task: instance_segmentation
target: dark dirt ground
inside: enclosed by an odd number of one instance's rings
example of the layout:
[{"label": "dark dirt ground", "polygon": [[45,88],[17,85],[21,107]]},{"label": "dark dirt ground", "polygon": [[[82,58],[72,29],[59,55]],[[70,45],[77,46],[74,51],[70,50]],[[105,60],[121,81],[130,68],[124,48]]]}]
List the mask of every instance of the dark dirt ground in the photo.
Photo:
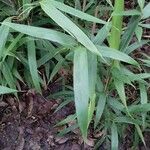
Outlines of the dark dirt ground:
[{"label": "dark dirt ground", "polygon": [[[46,99],[40,95],[36,94],[35,95],[33,91],[29,91],[29,92],[23,95],[19,103],[15,99],[11,97],[7,97],[2,101],[0,103],[0,150],[78,150],[82,149],[89,150],[93,148],[84,144],[78,129],[75,129],[75,131],[62,137],[57,136],[57,133],[64,129],[72,124],[66,126],[56,127],[54,129],[54,125],[74,112],[74,105],[71,103],[66,106],[54,114],[54,111],[60,103],[56,100],[52,100]],[[88,143],[93,145],[93,139]]]}]

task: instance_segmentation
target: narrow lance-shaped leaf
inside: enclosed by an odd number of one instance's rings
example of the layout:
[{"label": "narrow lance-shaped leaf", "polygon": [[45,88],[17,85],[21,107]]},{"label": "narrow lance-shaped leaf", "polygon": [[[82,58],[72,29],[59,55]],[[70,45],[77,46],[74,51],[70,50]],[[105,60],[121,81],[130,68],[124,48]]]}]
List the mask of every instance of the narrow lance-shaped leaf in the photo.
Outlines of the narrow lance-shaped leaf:
[{"label": "narrow lance-shaped leaf", "polygon": [[141,9],[142,10],[144,6],[145,2],[145,0],[138,0],[138,3]]},{"label": "narrow lance-shaped leaf", "polygon": [[94,93],[92,97],[90,97],[89,107],[88,112],[88,127],[93,117],[94,112],[95,108],[95,107],[96,93],[95,95]]},{"label": "narrow lance-shaped leaf", "polygon": [[40,38],[48,40],[59,43],[60,44],[67,46],[72,46],[76,45],[76,43],[75,39],[70,36],[60,32],[50,29],[43,28],[39,27],[37,27],[26,25],[17,24],[8,22],[4,22],[3,24],[17,31],[28,35],[33,37]]},{"label": "narrow lance-shaped leaf", "polygon": [[97,55],[94,54],[90,52],[88,52],[88,70],[89,86],[89,94],[90,100],[88,114],[88,125],[89,125],[92,119],[95,108],[95,101],[96,97],[95,90],[97,78]]},{"label": "narrow lance-shaped leaf", "polygon": [[149,17],[150,17],[150,2],[144,7],[143,12],[143,18],[141,19],[145,19]]},{"label": "narrow lance-shaped leaf", "polygon": [[140,48],[141,47],[149,42],[150,42],[149,40],[141,40],[140,42],[136,42],[130,45],[125,49],[122,51],[126,53],[126,54],[130,54],[131,53],[138,48]]},{"label": "narrow lance-shaped leaf", "polygon": [[[147,92],[146,88],[144,84],[140,83],[139,85],[140,89],[141,103],[142,104],[147,104],[148,101]],[[143,126],[144,130],[146,126],[145,127],[146,119],[146,113],[142,113]]]},{"label": "narrow lance-shaped leaf", "polygon": [[150,24],[139,24],[141,27],[150,29]]},{"label": "narrow lance-shaped leaf", "polygon": [[52,72],[48,81],[49,84],[50,82],[53,78],[58,72],[62,67],[63,63],[64,63],[64,59],[63,59],[59,61],[54,68]]},{"label": "narrow lance-shaped leaf", "polygon": [[133,16],[130,21],[125,32],[124,33],[121,40],[120,47],[120,51],[124,51],[124,48],[125,50],[128,46],[133,36],[137,26],[138,26],[139,21],[141,17],[142,16]]},{"label": "narrow lance-shaped leaf", "polygon": [[102,57],[102,56],[95,46],[92,42],[82,30],[77,26],[67,17],[56,8],[51,2],[52,1],[41,1],[40,3],[42,8],[46,14],[50,17],[61,27],[67,32],[78,40],[78,42],[79,42],[83,45],[89,50],[94,53]]},{"label": "narrow lance-shaped leaf", "polygon": [[94,44],[98,44],[101,45],[105,39],[106,39],[109,34],[110,28],[111,30],[111,26],[108,22],[108,24],[104,25],[98,32],[96,36],[94,37],[93,42]]},{"label": "narrow lance-shaped leaf", "polygon": [[[2,24],[0,27],[0,60],[3,56],[3,53],[7,39],[7,37],[9,33],[9,27]],[[5,22],[5,21],[4,20],[4,22]]]},{"label": "narrow lance-shaped leaf", "polygon": [[141,12],[135,9],[131,10],[130,10],[118,12],[115,12],[111,15],[114,16],[132,16],[141,15]]},{"label": "narrow lance-shaped leaf", "polygon": [[89,90],[88,67],[88,63],[87,52],[85,48],[83,47],[77,47],[74,52],[74,71],[73,69],[74,90],[75,102],[77,117],[79,126],[81,130],[84,139],[85,141],[87,137],[88,121],[88,113],[89,95]]},{"label": "narrow lance-shaped leaf", "polygon": [[115,49],[103,46],[99,46],[97,45],[98,50],[100,51],[103,57],[112,58],[113,59],[122,61],[133,65],[139,66],[138,62],[137,62],[132,58],[126,54]]},{"label": "narrow lance-shaped leaf", "polygon": [[89,94],[90,98],[93,98],[93,96],[95,93],[95,88],[97,80],[97,55],[93,54],[90,52],[88,52],[88,66],[89,80],[89,90],[90,96]]},{"label": "narrow lance-shaped leaf", "polygon": [[117,127],[115,123],[113,123],[111,127],[111,150],[118,150],[118,143],[119,145],[118,138],[118,134]]},{"label": "narrow lance-shaped leaf", "polygon": [[0,86],[0,96],[2,94],[15,93],[17,92],[17,90],[9,88],[4,86]]},{"label": "narrow lance-shaped leaf", "polygon": [[30,40],[32,41],[28,41],[27,45],[28,53],[28,61],[30,72],[32,79],[34,85],[36,89],[39,93],[41,93],[41,89],[39,81],[38,71],[37,69],[36,54],[35,44],[34,40]]},{"label": "narrow lance-shaped leaf", "polygon": [[6,50],[3,57],[3,62],[7,56],[8,54],[9,56],[11,52],[14,48],[18,42],[19,40],[20,42],[20,40],[23,36],[23,34],[19,34],[12,42]]},{"label": "narrow lance-shaped leaf", "polygon": [[138,26],[135,31],[136,36],[139,42],[140,42],[142,37],[143,31],[142,27],[140,27]]},{"label": "narrow lance-shaped leaf", "polygon": [[145,147],[146,147],[146,145],[143,134],[139,126],[140,125],[135,125],[135,126],[140,137]]},{"label": "narrow lance-shaped leaf", "polygon": [[118,80],[119,79],[114,79],[114,83],[117,91],[122,102],[127,109],[126,97],[125,92],[124,83]]},{"label": "narrow lance-shaped leaf", "polygon": [[74,16],[82,19],[85,20],[93,22],[102,24],[106,24],[106,22],[102,20],[90,15],[79,10],[73,8],[62,3],[55,0],[45,0],[51,3],[58,9],[64,12]]},{"label": "narrow lance-shaped leaf", "polygon": [[100,120],[105,107],[106,101],[106,95],[104,93],[100,93],[99,99],[97,104],[96,113],[95,119],[94,128],[96,128]]},{"label": "narrow lance-shaped leaf", "polygon": [[14,79],[11,68],[10,67],[7,62],[4,62],[2,66],[2,72],[4,77],[7,82],[7,84],[8,84],[10,88],[15,89],[16,89],[16,82],[15,84],[16,81]]}]

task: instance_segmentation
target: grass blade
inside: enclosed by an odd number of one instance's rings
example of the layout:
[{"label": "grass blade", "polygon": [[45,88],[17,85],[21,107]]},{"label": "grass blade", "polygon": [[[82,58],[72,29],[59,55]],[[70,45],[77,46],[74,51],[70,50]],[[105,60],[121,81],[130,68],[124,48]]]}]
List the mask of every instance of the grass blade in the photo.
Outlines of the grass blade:
[{"label": "grass blade", "polygon": [[114,84],[118,93],[121,100],[125,107],[127,108],[126,97],[125,92],[124,83],[118,80],[119,79],[114,79]]},{"label": "grass blade", "polygon": [[142,19],[146,19],[146,18],[150,17],[150,2],[144,7],[143,11],[143,15]]},{"label": "grass blade", "polygon": [[[7,39],[9,32],[9,27],[4,25],[1,25],[0,30],[0,59],[1,59],[3,55],[4,49]],[[4,22],[5,22],[5,21],[4,20]]]},{"label": "grass blade", "polygon": [[[51,2],[49,3],[51,3],[58,9],[64,12],[79,18],[85,20],[93,22],[102,24],[106,24],[106,22],[95,17],[81,11],[73,8],[62,3],[54,0],[51,0]],[[50,0],[46,0],[49,2]]]},{"label": "grass blade", "polygon": [[121,61],[134,65],[139,66],[138,62],[137,62],[132,58],[126,54],[122,52],[115,49],[103,46],[97,46],[98,49],[101,53],[103,57],[106,57]]},{"label": "grass blade", "polygon": [[[148,102],[147,90],[144,84],[140,83],[139,86],[140,90],[141,104],[147,104]],[[146,126],[145,127],[146,119],[147,114],[146,113],[142,113],[143,127],[144,130]]]},{"label": "grass blade", "polygon": [[125,50],[128,46],[133,36],[137,26],[138,26],[138,24],[141,18],[141,16],[133,16],[130,21],[127,28],[122,37],[120,45],[120,51],[124,51],[124,48]]},{"label": "grass blade", "polygon": [[9,88],[4,86],[0,86],[0,96],[2,94],[15,93],[17,92],[17,90]]},{"label": "grass blade", "polygon": [[76,45],[76,40],[75,42],[74,38],[70,37],[70,36],[60,32],[50,29],[43,28],[39,27],[35,27],[27,25],[16,24],[14,23],[4,22],[3,24],[17,31],[28,35],[31,36],[38,38],[40,38],[48,40],[59,43],[60,44],[67,46],[71,46]]},{"label": "grass blade", "polygon": [[75,49],[74,56],[74,69],[73,73],[74,79],[74,90],[75,102],[77,117],[79,126],[81,130],[84,139],[85,141],[87,137],[88,121],[88,112],[89,94],[89,88],[88,81],[89,83],[88,74],[88,63],[87,52],[85,48],[83,47],[79,47]]},{"label": "grass blade", "polygon": [[99,98],[97,106],[95,119],[94,128],[96,128],[100,120],[105,107],[106,101],[106,95],[103,93],[101,93]]},{"label": "grass blade", "polygon": [[118,143],[119,145],[118,138],[118,134],[117,127],[115,123],[113,123],[111,127],[111,150],[118,150]]},{"label": "grass blade", "polygon": [[37,92],[41,93],[41,89],[40,85],[39,81],[40,83],[39,79],[37,67],[36,57],[36,53],[35,44],[34,40],[30,40],[32,41],[28,41],[27,45],[28,55],[28,61],[30,72],[34,86],[37,91]]}]

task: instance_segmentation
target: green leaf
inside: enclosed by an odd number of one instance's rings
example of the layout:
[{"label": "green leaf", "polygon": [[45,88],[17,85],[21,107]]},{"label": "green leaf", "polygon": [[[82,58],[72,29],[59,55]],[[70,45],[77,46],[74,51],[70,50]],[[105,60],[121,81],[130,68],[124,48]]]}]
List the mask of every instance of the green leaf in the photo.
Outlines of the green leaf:
[{"label": "green leaf", "polygon": [[126,54],[130,54],[131,53],[135,50],[141,47],[149,42],[150,42],[149,40],[141,40],[140,42],[136,42],[132,44],[122,51],[125,52]]},{"label": "green leaf", "polygon": [[138,3],[141,9],[142,10],[143,10],[145,2],[145,0],[138,0]]},{"label": "green leaf", "polygon": [[93,40],[94,45],[95,44],[99,44],[100,46],[109,34],[110,28],[111,30],[111,25],[109,24],[104,25],[100,30],[99,30],[97,34]]},{"label": "green leaf", "polygon": [[55,113],[65,106],[71,102],[73,101],[69,99],[67,100],[66,100],[59,105],[54,112]]},{"label": "green leaf", "polygon": [[19,32],[32,36],[38,38],[40,38],[48,40],[59,43],[60,44],[67,46],[71,46],[76,45],[76,40],[75,42],[74,38],[70,37],[70,36],[63,33],[59,32],[55,30],[38,27],[35,27],[27,25],[15,24],[16,23],[3,22],[4,25],[9,27]]},{"label": "green leaf", "polygon": [[99,99],[97,104],[96,113],[95,119],[94,128],[96,128],[100,120],[104,110],[106,102],[106,95],[104,93],[100,93]]},{"label": "green leaf", "polygon": [[95,108],[95,102],[96,96],[95,92],[97,77],[97,55],[93,54],[90,52],[86,53],[88,54],[88,70],[89,86],[89,94],[90,100],[88,114],[88,125],[89,125],[92,119]]},{"label": "green leaf", "polygon": [[114,84],[118,93],[121,100],[125,107],[127,107],[126,98],[125,92],[124,83],[117,79],[114,79]]},{"label": "green leaf", "polygon": [[143,10],[145,2],[145,0],[138,0],[138,3],[141,9],[142,10]]},{"label": "green leaf", "polygon": [[147,90],[144,84],[140,83],[139,85],[140,89],[141,103],[142,104],[144,104],[148,102],[147,91]]},{"label": "green leaf", "polygon": [[[147,90],[144,84],[140,83],[139,86],[140,90],[141,104],[147,104],[148,102]],[[142,113],[143,127],[144,130],[146,126],[145,123],[146,125],[146,118],[147,114],[146,113]]]},{"label": "green leaf", "polygon": [[58,9],[64,12],[74,16],[82,19],[85,20],[97,23],[103,24],[107,23],[106,22],[90,15],[79,10],[75,9],[60,2],[53,0],[44,0],[47,1],[46,3],[48,4],[48,2],[51,3],[52,4]]},{"label": "green leaf", "polygon": [[89,50],[94,53],[100,56],[102,55],[100,53],[92,42],[81,29],[77,26],[67,17],[62,13],[49,1],[41,1],[40,3],[42,8],[46,14],[50,17],[61,27],[67,32],[78,40],[78,42],[79,42],[83,45]]},{"label": "green leaf", "polygon": [[121,123],[125,124],[124,123],[136,125],[136,124],[141,125],[142,125],[141,121],[139,120],[132,119],[131,117],[116,117],[114,120],[114,122]]},{"label": "green leaf", "polygon": [[74,89],[75,100],[76,112],[79,126],[80,128],[84,139],[85,141],[87,137],[88,121],[88,113],[89,95],[89,88],[88,67],[88,63],[87,52],[85,48],[83,47],[77,47],[74,52],[74,67],[73,71]]},{"label": "green leaf", "polygon": [[58,72],[62,67],[63,63],[64,63],[64,59],[63,59],[59,60],[59,61],[54,68],[50,76],[50,80],[49,78],[48,83],[50,83],[50,82],[53,78]]},{"label": "green leaf", "polygon": [[49,51],[44,54],[43,55],[37,62],[39,68],[40,67],[53,58],[60,50],[60,48],[53,48],[47,47],[49,48],[46,48],[51,50]]},{"label": "green leaf", "polygon": [[140,42],[142,37],[143,31],[142,27],[140,27],[138,26],[135,31],[136,36],[139,42]]},{"label": "green leaf", "polygon": [[144,7],[143,11],[143,15],[142,19],[146,19],[146,18],[150,17],[150,2]]},{"label": "green leaf", "polygon": [[64,119],[60,122],[55,125],[55,127],[64,125],[70,122],[75,120],[76,118],[76,114],[72,115],[69,115],[68,117]]},{"label": "green leaf", "polygon": [[90,100],[88,112],[88,125],[89,125],[93,117],[94,112],[95,108],[95,103],[96,95],[94,93],[93,97],[90,98]]},{"label": "green leaf", "polygon": [[115,123],[113,123],[111,127],[111,150],[118,150],[118,144],[119,146],[118,138],[118,134],[117,127]]},{"label": "green leaf", "polygon": [[134,105],[127,107],[129,108],[129,112],[132,113],[140,113],[149,112],[150,110],[150,103],[148,103],[144,104]]},{"label": "green leaf", "polygon": [[12,42],[8,47],[5,52],[3,56],[3,62],[7,56],[8,54],[9,56],[12,50],[13,52],[13,50],[16,45],[20,40],[23,36],[23,34],[19,34]]},{"label": "green leaf", "polygon": [[88,69],[89,83],[89,90],[91,100],[93,97],[94,94],[95,96],[95,90],[97,79],[97,55],[94,54],[90,52],[86,53],[88,54]]},{"label": "green leaf", "polygon": [[131,16],[142,15],[141,12],[135,9],[131,10],[118,12],[114,12],[113,11],[112,16]]},{"label": "green leaf", "polygon": [[31,0],[22,0],[23,5],[22,3],[23,7],[23,19],[28,17],[29,13],[32,9]]},{"label": "green leaf", "polygon": [[16,80],[15,82],[14,78],[12,74],[12,71],[10,67],[7,63],[8,62],[4,62],[2,66],[2,71],[3,75],[6,80],[6,81],[10,88],[15,89],[16,89]]},{"label": "green leaf", "polygon": [[150,24],[139,24],[140,26],[146,28],[150,29]]},{"label": "green leaf", "polygon": [[[4,50],[5,46],[9,32],[9,27],[6,26],[2,24],[0,27],[0,61],[3,56],[3,52],[5,55]],[[6,21],[2,22],[5,23],[5,22]]]},{"label": "green leaf", "polygon": [[76,129],[77,127],[78,129],[78,124],[75,124],[71,126],[67,128],[66,128],[58,134],[58,136],[62,136]]},{"label": "green leaf", "polygon": [[146,147],[146,145],[143,134],[139,126],[140,125],[135,125],[135,126],[140,137],[145,147]]},{"label": "green leaf", "polygon": [[123,111],[125,107],[119,100],[119,99],[114,98],[110,97],[108,97],[107,102],[111,108],[115,111],[118,110],[116,111],[120,110],[118,111]]},{"label": "green leaf", "polygon": [[17,90],[9,88],[4,86],[0,86],[0,95],[3,94],[16,93],[17,91]]},{"label": "green leaf", "polygon": [[115,60],[119,60],[124,62],[138,66],[140,65],[132,58],[124,53],[112,48],[107,47],[103,46],[97,46],[98,49],[101,53],[103,57],[106,57],[111,58]]},{"label": "green leaf", "polygon": [[14,76],[23,83],[25,84],[22,77],[19,72],[17,66],[15,66],[12,71]]},{"label": "green leaf", "polygon": [[130,21],[125,32],[124,33],[121,40],[120,47],[120,51],[124,51],[124,48],[125,50],[128,46],[133,36],[137,26],[138,26],[138,24],[141,18],[140,16],[133,16]]},{"label": "green leaf", "polygon": [[27,43],[28,57],[28,61],[30,72],[34,86],[37,91],[37,92],[41,93],[41,89],[40,85],[39,81],[40,83],[39,79],[37,67],[36,57],[36,53],[35,44],[34,40],[29,41]]}]

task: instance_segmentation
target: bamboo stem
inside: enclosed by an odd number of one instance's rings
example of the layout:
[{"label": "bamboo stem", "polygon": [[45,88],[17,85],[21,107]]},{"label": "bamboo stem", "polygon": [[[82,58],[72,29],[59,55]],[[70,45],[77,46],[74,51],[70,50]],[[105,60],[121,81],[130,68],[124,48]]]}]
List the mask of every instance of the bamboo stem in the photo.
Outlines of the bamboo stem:
[{"label": "bamboo stem", "polygon": [[[114,16],[116,15],[112,16],[112,26],[110,38],[109,45],[110,47],[115,49],[119,50],[121,38],[122,28],[123,20],[123,16]],[[115,0],[114,9],[114,13],[119,13],[123,11],[124,11],[124,0]],[[114,66],[118,68],[120,68],[119,61],[114,61],[113,63],[113,67]]]},{"label": "bamboo stem", "polygon": [[[112,19],[112,28],[111,32],[110,41],[109,43],[111,48],[118,49],[119,51],[120,41],[122,31],[123,17],[124,16],[113,16]],[[124,0],[115,0],[114,9],[114,13],[119,13],[123,11],[124,11]]]}]

